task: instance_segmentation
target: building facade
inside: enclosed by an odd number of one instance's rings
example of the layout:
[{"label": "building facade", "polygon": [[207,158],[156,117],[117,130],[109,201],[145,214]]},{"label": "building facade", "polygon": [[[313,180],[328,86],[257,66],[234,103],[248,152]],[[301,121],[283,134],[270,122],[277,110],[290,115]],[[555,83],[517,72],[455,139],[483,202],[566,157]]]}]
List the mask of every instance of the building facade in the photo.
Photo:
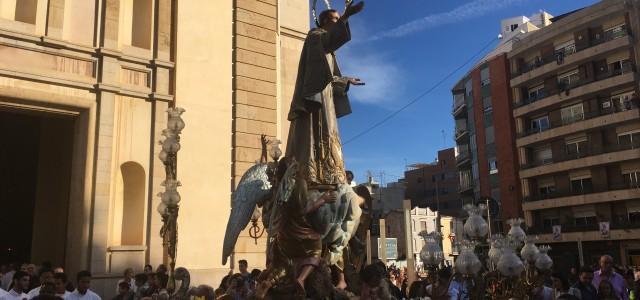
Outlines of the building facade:
[{"label": "building facade", "polygon": [[[182,182],[177,265],[190,269],[193,284],[218,282],[231,268],[221,264],[222,241],[230,207],[230,197],[240,175],[259,158],[260,134],[285,140],[288,130],[287,113],[293,90],[301,47],[309,25],[309,7],[306,1],[284,0],[191,1],[161,0],[2,0],[0,4],[0,126],[13,146],[0,149],[1,246],[0,260],[49,261],[66,269],[69,274],[85,269],[94,273],[93,290],[110,299],[116,282],[126,266],[141,271],[144,264],[157,265],[166,261],[159,232],[163,222],[156,211],[165,169],[157,157],[162,130],[166,127],[166,109],[172,105],[187,109],[178,162],[178,179]],[[264,268],[266,240],[262,238],[257,245],[244,233],[236,246],[235,260],[246,258],[252,268]]]},{"label": "building facade", "polygon": [[456,159],[459,181],[458,187],[463,203],[485,203],[487,198],[493,199],[489,201],[492,217],[492,228],[499,231],[505,226],[503,220],[521,216],[521,196],[519,192],[518,167],[517,153],[515,149],[516,130],[512,114],[513,105],[511,98],[509,62],[506,53],[511,50],[513,42],[534,31],[549,24],[551,16],[545,12],[539,12],[530,17],[521,16],[503,20],[501,24],[501,40],[498,46],[478,62],[452,89],[453,99],[453,116],[455,120]]},{"label": "building facade", "polygon": [[416,206],[424,208],[428,207],[432,210],[451,215],[457,215],[461,209],[462,205],[458,192],[458,177],[455,160],[455,152],[453,148],[438,151],[437,158],[434,162],[427,164],[416,164],[409,166],[405,174],[406,189],[405,198],[411,200],[412,206]]},{"label": "building facade", "polygon": [[[640,115],[638,107],[639,79],[636,68],[640,53],[638,1],[606,0],[586,8],[556,17],[551,25],[529,34],[515,44],[509,54],[514,117],[517,131],[516,144],[519,160],[524,215],[530,232],[538,234],[543,243],[553,243],[552,255],[563,259],[557,259],[560,268],[593,263],[600,254],[610,254],[621,264],[640,265],[640,221],[638,217],[640,213]],[[565,257],[576,257],[575,261]]]}]

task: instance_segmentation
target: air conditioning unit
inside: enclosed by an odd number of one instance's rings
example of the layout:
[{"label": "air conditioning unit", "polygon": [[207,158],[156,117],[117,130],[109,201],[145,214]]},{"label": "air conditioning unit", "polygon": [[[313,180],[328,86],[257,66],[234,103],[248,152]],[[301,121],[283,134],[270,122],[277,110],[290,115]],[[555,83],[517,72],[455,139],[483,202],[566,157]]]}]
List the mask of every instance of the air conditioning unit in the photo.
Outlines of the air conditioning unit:
[{"label": "air conditioning unit", "polygon": [[603,102],[602,105],[602,109],[607,109],[611,107],[611,101],[605,101],[607,102]]}]

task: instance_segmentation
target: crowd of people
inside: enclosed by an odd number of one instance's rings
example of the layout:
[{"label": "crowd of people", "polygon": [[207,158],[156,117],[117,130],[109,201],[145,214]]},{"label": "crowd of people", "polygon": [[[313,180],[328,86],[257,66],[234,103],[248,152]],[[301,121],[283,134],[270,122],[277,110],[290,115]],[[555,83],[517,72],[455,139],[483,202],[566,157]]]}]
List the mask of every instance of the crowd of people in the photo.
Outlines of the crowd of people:
[{"label": "crowd of people", "polygon": [[[50,263],[44,263],[39,266],[32,264],[12,264],[0,266],[0,300],[102,300],[101,296],[91,290],[92,274],[88,271],[81,271],[75,274],[75,281],[71,281],[62,268],[52,268]],[[112,300],[143,300],[168,299],[169,295],[166,289],[169,276],[166,266],[161,265],[154,271],[152,265],[145,265],[143,273],[137,274],[130,268],[124,271],[123,278],[119,280],[114,288],[117,295]]]},{"label": "crowd of people", "polygon": [[[420,276],[410,284],[406,268],[388,267],[380,261],[375,262],[362,268],[358,275],[357,290],[349,288],[343,293],[336,294],[331,298],[356,299],[427,299],[438,300],[471,299],[464,278],[455,272],[455,267],[448,266],[441,268],[428,280]],[[548,274],[544,285],[534,290],[535,295],[534,299],[545,300],[636,300],[640,294],[640,271],[615,265],[612,257],[604,254],[598,263],[591,267],[573,268],[566,274],[555,272]],[[52,268],[48,263],[37,266],[30,264],[0,266],[0,300],[102,300],[100,296],[91,290],[91,273],[83,271],[77,273],[73,282],[70,281],[62,268]],[[154,271],[152,266],[148,265],[143,268],[143,273],[135,274],[131,268],[125,270],[122,277],[114,287],[116,295],[112,300],[161,300],[168,299],[169,295],[166,289],[169,277],[167,268],[162,264]],[[201,285],[190,289],[188,294],[196,300],[231,300],[254,299],[259,278],[262,271],[258,269],[249,270],[247,260],[239,260],[239,273],[230,273],[222,279],[217,288],[207,285]]]}]

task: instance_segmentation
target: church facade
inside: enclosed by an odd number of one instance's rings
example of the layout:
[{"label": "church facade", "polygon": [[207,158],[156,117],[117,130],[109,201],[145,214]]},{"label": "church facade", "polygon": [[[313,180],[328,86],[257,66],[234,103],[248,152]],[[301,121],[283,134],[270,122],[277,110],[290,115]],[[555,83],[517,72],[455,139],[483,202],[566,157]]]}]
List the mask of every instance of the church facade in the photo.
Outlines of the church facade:
[{"label": "church facade", "polygon": [[[0,261],[52,262],[54,266],[63,266],[73,279],[75,272],[86,269],[94,274],[93,290],[106,297],[115,292],[115,283],[127,266],[141,272],[144,264],[157,265],[167,261],[159,232],[163,222],[156,210],[165,168],[157,157],[162,130],[166,127],[166,108],[176,106],[186,109],[178,163],[178,179],[182,182],[180,207],[177,264],[190,270],[193,284],[216,285],[232,266],[221,264],[222,241],[230,207],[231,194],[240,177],[260,156],[260,134],[285,141],[288,130],[287,114],[295,82],[300,50],[310,23],[308,2],[295,0],[94,0],[1,0],[0,5],[0,128],[7,134],[0,150],[0,218],[3,240],[0,244]],[[250,268],[264,268],[266,238],[255,240],[243,233],[236,247],[233,260],[248,259]]]}]

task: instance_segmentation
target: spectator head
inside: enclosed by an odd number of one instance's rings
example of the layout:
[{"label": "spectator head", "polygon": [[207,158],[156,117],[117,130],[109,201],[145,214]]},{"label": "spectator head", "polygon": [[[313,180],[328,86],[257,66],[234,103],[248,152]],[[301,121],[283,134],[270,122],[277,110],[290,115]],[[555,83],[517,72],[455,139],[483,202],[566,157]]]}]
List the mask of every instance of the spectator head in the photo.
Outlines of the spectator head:
[{"label": "spectator head", "polygon": [[253,280],[257,281],[262,272],[261,270],[257,269],[253,269],[251,272],[250,276],[252,280]]},{"label": "spectator head", "polygon": [[30,276],[35,276],[37,273],[37,268],[35,264],[28,264],[27,267],[27,274],[28,272]]},{"label": "spectator head", "polygon": [[56,292],[56,290],[55,285],[53,281],[47,281],[49,282],[45,282],[41,285],[39,293],[41,295],[48,295],[55,296]]},{"label": "spectator head", "polygon": [[600,257],[599,266],[600,264],[600,269],[602,273],[608,275],[612,273],[613,271],[613,258],[609,255],[604,255]]},{"label": "spectator head", "polygon": [[593,279],[593,269],[587,266],[585,266],[580,269],[579,278],[580,282],[584,284],[591,284],[591,283]]},{"label": "spectator head", "polygon": [[53,270],[55,274],[60,274],[60,273],[64,274],[65,273],[63,268],[61,267],[57,267]]},{"label": "spectator head", "polygon": [[56,273],[54,275],[55,293],[60,294],[64,294],[66,290],[67,281],[67,277],[65,273]]},{"label": "spectator head", "polygon": [[28,264],[21,264],[19,270],[23,272],[28,272]]},{"label": "spectator head", "polygon": [[167,267],[165,266],[167,265],[161,264],[160,264],[157,269],[156,271],[157,273],[161,273],[166,274],[168,271]]},{"label": "spectator head", "polygon": [[219,288],[220,289],[222,289],[225,293],[227,289],[229,284],[229,281],[231,277],[231,275],[227,275],[225,276],[224,276],[220,283]]},{"label": "spectator head", "polygon": [[124,281],[120,281],[118,285],[118,291],[119,295],[124,295],[128,294],[130,290],[130,286],[128,282]]},{"label": "spectator head", "polygon": [[153,267],[151,265],[147,264],[146,266],[145,264],[143,271],[148,274],[153,272]]},{"label": "spectator head", "polygon": [[28,273],[23,271],[18,271],[14,273],[13,278],[13,288],[18,292],[28,292],[30,280],[30,277]]},{"label": "spectator head", "polygon": [[128,280],[127,281],[131,280],[134,276],[134,272],[132,268],[126,268],[124,272],[124,279]]},{"label": "spectator head", "polygon": [[567,279],[562,274],[558,273],[553,273],[551,277],[552,281],[552,287],[557,290],[560,291],[567,291],[569,288],[569,284]]},{"label": "spectator head", "polygon": [[346,173],[346,179],[348,184],[351,184],[352,180],[353,182],[354,176],[354,175],[352,171],[348,170],[344,173]]},{"label": "spectator head", "polygon": [[240,274],[233,274],[228,281],[228,289],[235,290],[240,290],[245,287],[245,282],[244,277]]},{"label": "spectator head", "polygon": [[40,282],[41,284],[48,283],[53,283],[54,281],[54,274],[52,270],[50,269],[41,269],[40,272],[39,276]]},{"label": "spectator head", "polygon": [[159,273],[151,273],[147,274],[147,281],[149,286],[152,287],[159,287],[159,283],[157,279],[157,274]]},{"label": "spectator head", "polygon": [[143,273],[141,273],[135,275],[135,284],[137,287],[141,287],[142,286],[146,283],[147,283],[148,278],[147,274]]},{"label": "spectator head", "polygon": [[248,272],[248,262],[246,260],[242,259],[243,260],[239,260],[238,263],[240,273],[245,274]]},{"label": "spectator head", "polygon": [[77,278],[77,289],[81,294],[85,294],[90,287],[92,274],[88,271],[84,270],[77,273],[76,280]]}]

